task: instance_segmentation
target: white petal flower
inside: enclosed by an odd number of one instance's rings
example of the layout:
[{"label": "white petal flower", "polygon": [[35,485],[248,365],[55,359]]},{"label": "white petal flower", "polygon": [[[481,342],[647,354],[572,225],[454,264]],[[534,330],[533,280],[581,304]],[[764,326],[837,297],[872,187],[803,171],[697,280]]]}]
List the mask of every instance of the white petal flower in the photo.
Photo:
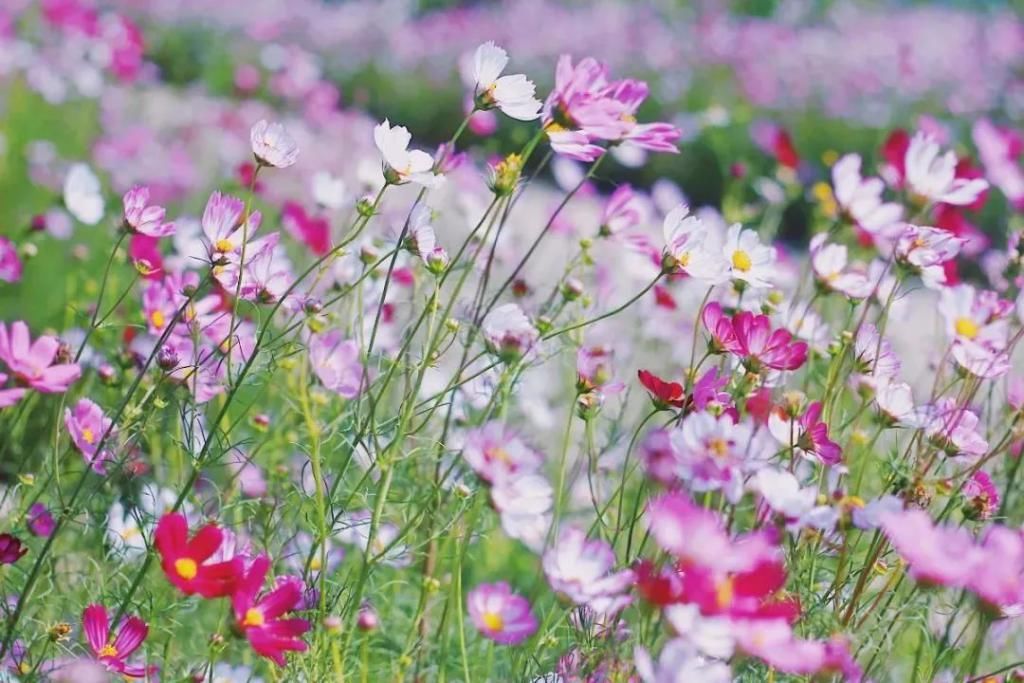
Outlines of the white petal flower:
[{"label": "white petal flower", "polygon": [[104,215],[104,202],[101,192],[100,181],[89,167],[83,163],[75,163],[69,170],[64,182],[63,197],[66,208],[80,222],[89,225],[96,225]]}]

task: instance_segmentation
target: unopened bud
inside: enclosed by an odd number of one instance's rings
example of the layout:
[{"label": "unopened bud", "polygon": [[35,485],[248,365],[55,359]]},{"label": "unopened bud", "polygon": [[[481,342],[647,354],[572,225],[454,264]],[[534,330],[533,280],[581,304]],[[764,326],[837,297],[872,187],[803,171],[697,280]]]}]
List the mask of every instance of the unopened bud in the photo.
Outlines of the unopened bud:
[{"label": "unopened bud", "polygon": [[159,351],[157,357],[158,366],[165,371],[170,371],[177,367],[179,360],[178,352],[171,345],[164,345]]},{"label": "unopened bud", "polygon": [[327,633],[336,635],[341,633],[343,628],[343,623],[341,618],[336,615],[329,615],[324,618],[322,623],[324,628]]},{"label": "unopened bud", "polygon": [[357,626],[360,630],[367,631],[372,631],[379,627],[379,618],[376,612],[368,602],[364,602],[359,611],[357,619]]}]

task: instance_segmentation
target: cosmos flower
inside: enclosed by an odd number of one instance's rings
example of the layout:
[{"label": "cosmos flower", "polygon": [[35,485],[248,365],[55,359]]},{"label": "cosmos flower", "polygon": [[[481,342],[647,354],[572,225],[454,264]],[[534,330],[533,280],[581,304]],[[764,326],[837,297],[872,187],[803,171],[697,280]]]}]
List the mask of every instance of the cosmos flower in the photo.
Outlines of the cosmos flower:
[{"label": "cosmos flower", "polygon": [[910,141],[905,160],[906,182],[908,189],[914,194],[929,202],[962,205],[972,204],[988,187],[988,182],[981,178],[969,179],[956,177],[957,158],[954,152],[950,150],[941,155],[938,142],[927,133],[919,132]]},{"label": "cosmos flower", "polygon": [[113,454],[106,448],[99,450],[101,442],[110,443],[117,433],[110,419],[106,417],[101,407],[89,399],[83,397],[71,408],[65,408],[64,423],[74,446],[82,455],[89,466],[98,474],[106,475],[106,464],[113,459]]},{"label": "cosmos flower", "polygon": [[190,540],[188,536],[188,524],[184,515],[180,513],[167,513],[160,518],[154,537],[154,544],[160,556],[163,570],[169,581],[186,595],[198,594],[205,598],[213,598],[231,595],[243,566],[242,557],[234,557],[229,560],[214,562],[209,561],[220,548],[223,538],[223,531],[214,524],[205,525]]},{"label": "cosmos flower", "polygon": [[498,108],[509,117],[523,121],[530,121],[539,118],[542,104],[535,96],[535,85],[522,74],[501,76],[509,60],[506,51],[495,45],[493,41],[488,41],[477,48],[473,59],[475,88],[474,97],[481,109]]},{"label": "cosmos flower", "polygon": [[720,348],[738,356],[749,370],[756,372],[765,367],[777,370],[794,370],[806,363],[808,347],[805,341],[793,341],[792,333],[783,328],[773,329],[770,319],[764,315],[756,315],[748,311],[741,311],[730,319],[725,316],[719,303],[713,302],[705,307],[702,318],[705,326],[712,335],[712,343],[715,348]]},{"label": "cosmos flower", "polygon": [[490,350],[509,362],[531,354],[539,342],[540,334],[516,303],[508,303],[494,308],[482,321],[482,334]]},{"label": "cosmos flower", "polygon": [[55,527],[56,523],[52,515],[44,504],[38,502],[31,505],[28,510],[26,516],[26,526],[33,535],[41,537],[47,537],[51,535]]},{"label": "cosmos flower", "polygon": [[257,163],[278,168],[286,168],[296,163],[299,153],[298,144],[280,122],[269,123],[265,120],[261,120],[252,126],[250,133],[251,148]]},{"label": "cosmos flower", "polygon": [[462,449],[462,456],[474,471],[485,481],[493,483],[521,474],[535,472],[540,468],[544,460],[541,454],[529,446],[510,428],[500,421],[491,421],[467,432]]},{"label": "cosmos flower", "polygon": [[91,604],[83,612],[82,619],[83,631],[93,655],[108,671],[116,673],[125,678],[144,678],[147,674],[147,667],[128,664],[127,660],[144,643],[149,631],[147,624],[138,617],[130,616],[119,625],[114,636],[110,627],[108,613],[104,606],[97,604]]},{"label": "cosmos flower", "polygon": [[861,173],[862,158],[856,154],[847,154],[838,160],[831,169],[835,199],[844,215],[857,226],[869,233],[875,234],[900,221],[903,215],[903,207],[896,203],[888,203],[883,200],[884,182],[879,178],[862,178]]},{"label": "cosmos flower", "polygon": [[28,552],[28,548],[24,546],[18,538],[8,533],[4,533],[0,535],[0,565],[11,564],[15,563]]},{"label": "cosmos flower", "polygon": [[643,648],[638,646],[634,652],[634,663],[641,681],[645,683],[689,683],[695,681],[706,683],[729,683],[733,680],[730,666],[724,662],[707,658],[698,653],[693,645],[680,637],[669,641],[663,646],[657,660],[653,660],[648,652]]},{"label": "cosmos flower", "polygon": [[639,198],[630,185],[625,183],[618,186],[614,192],[608,198],[602,210],[599,233],[604,236],[611,236],[623,233],[637,226],[643,221],[645,212]]},{"label": "cosmos flower", "polygon": [[685,405],[686,399],[684,388],[679,382],[668,382],[648,371],[642,369],[638,371],[638,380],[648,392],[655,406],[660,409],[667,409],[671,407],[681,408]]},{"label": "cosmos flower", "polygon": [[23,266],[16,246],[11,240],[4,236],[0,236],[0,281],[13,284],[21,280],[23,270]]},{"label": "cosmos flower", "polygon": [[296,577],[286,577],[277,581],[271,590],[264,592],[264,585],[270,566],[269,558],[265,555],[258,555],[244,573],[240,570],[231,597],[236,626],[249,642],[255,652],[282,667],[286,665],[285,652],[304,652],[308,647],[301,637],[311,627],[305,619],[284,616],[297,609],[302,600],[304,587],[302,581]]},{"label": "cosmos flower", "polygon": [[420,150],[408,150],[408,146],[411,141],[411,135],[405,127],[401,126],[392,127],[387,119],[374,128],[374,140],[385,164],[385,177],[397,184],[412,182],[428,188],[440,186],[444,176],[437,175],[433,172],[434,160],[429,154]]},{"label": "cosmos flower", "polygon": [[239,251],[244,239],[249,240],[258,229],[261,221],[261,215],[257,210],[250,213],[244,230],[240,229],[245,206],[243,201],[234,197],[213,191],[208,200],[201,219],[202,231],[208,243],[211,262],[216,264],[229,254]]},{"label": "cosmos flower", "polygon": [[584,530],[574,527],[569,527],[561,531],[554,543],[544,554],[542,560],[543,569],[552,589],[578,604],[587,605],[600,614],[614,614],[630,603],[631,599],[626,592],[634,578],[631,570],[614,571],[615,555],[611,547],[602,540],[588,540]]},{"label": "cosmos flower", "polygon": [[527,599],[514,593],[506,581],[490,584],[480,584],[469,592],[466,597],[467,610],[474,625],[487,638],[502,645],[516,645],[528,639],[538,629],[538,622],[532,613]]},{"label": "cosmos flower", "polygon": [[736,503],[742,495],[745,475],[757,470],[773,453],[749,421],[736,422],[732,415],[726,414],[716,416],[706,412],[694,412],[683,419],[680,427],[671,432],[671,441],[677,464],[677,475],[696,492],[722,490],[728,500]]},{"label": "cosmos flower", "polygon": [[32,342],[26,322],[16,321],[8,328],[5,323],[0,322],[0,358],[7,366],[17,383],[44,393],[62,393],[81,376],[81,367],[74,363],[54,363],[57,359],[60,343],[56,337],[43,335]]},{"label": "cosmos flower", "polygon": [[123,196],[123,203],[124,211],[123,218],[126,229],[134,233],[157,238],[174,234],[176,229],[174,223],[164,223],[166,211],[163,207],[149,204],[150,191],[148,187],[140,186],[135,186]]},{"label": "cosmos flower", "polygon": [[536,472],[527,472],[499,479],[492,484],[490,492],[491,501],[499,516],[502,529],[506,535],[521,542],[536,553],[541,551],[548,536],[552,520],[551,510],[554,500],[554,492],[552,486],[544,476]]},{"label": "cosmos flower", "polygon": [[82,223],[88,225],[95,225],[102,219],[105,209],[105,204],[101,189],[99,180],[88,165],[81,163],[76,163],[71,166],[65,178],[63,189],[63,198],[65,207],[72,216]]},{"label": "cosmos flower", "polygon": [[363,387],[364,368],[361,361],[359,346],[355,340],[344,340],[340,330],[333,330],[311,335],[308,343],[310,366],[317,377],[326,388],[347,399],[352,399],[359,395]]},{"label": "cosmos flower", "polygon": [[774,247],[762,245],[756,231],[743,229],[740,224],[734,224],[728,229],[722,249],[722,253],[726,262],[728,277],[754,289],[771,287],[775,274],[775,265],[776,254]]},{"label": "cosmos flower", "polygon": [[827,423],[820,420],[822,409],[822,402],[814,402],[807,406],[800,418],[792,419],[781,409],[774,411],[768,421],[769,430],[779,443],[792,448],[799,456],[816,459],[826,465],[837,465],[841,460],[842,452],[840,446],[829,438]]}]

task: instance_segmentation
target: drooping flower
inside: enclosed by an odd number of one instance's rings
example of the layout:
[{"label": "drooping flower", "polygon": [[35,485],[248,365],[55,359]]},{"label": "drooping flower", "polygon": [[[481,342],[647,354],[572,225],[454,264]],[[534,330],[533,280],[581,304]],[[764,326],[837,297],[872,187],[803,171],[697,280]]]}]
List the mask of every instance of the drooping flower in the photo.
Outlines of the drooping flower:
[{"label": "drooping flower", "polygon": [[254,559],[248,570],[239,573],[231,598],[236,627],[246,638],[256,653],[269,659],[282,667],[286,665],[285,652],[304,652],[308,647],[300,637],[310,629],[310,623],[302,618],[284,616],[300,607],[303,597],[304,583],[296,577],[279,578],[272,590],[264,592],[264,585],[270,566],[269,558],[264,554]]},{"label": "drooping flower", "polygon": [[12,323],[9,330],[5,323],[0,322],[0,358],[8,367],[17,383],[44,393],[62,393],[81,376],[81,369],[77,363],[62,363],[54,364],[61,344],[57,338],[44,335],[31,342],[28,326],[22,320]]},{"label": "drooping flower", "polygon": [[940,155],[939,143],[927,133],[918,132],[910,141],[905,160],[906,183],[911,192],[929,202],[942,203],[962,206],[973,203],[988,187],[988,182],[981,178],[970,179],[956,178],[957,159],[955,154],[951,149]]},{"label": "drooping flower", "polygon": [[492,41],[488,41],[477,48],[474,55],[475,101],[480,108],[485,110],[496,107],[511,118],[526,121],[530,121],[539,118],[542,104],[535,96],[535,85],[522,74],[500,76],[509,62],[507,52]]},{"label": "drooping flower", "polygon": [[624,183],[617,188],[606,201],[602,211],[599,234],[603,236],[611,236],[622,233],[638,225],[642,222],[645,213],[639,199],[630,185]]},{"label": "drooping flower", "polygon": [[494,309],[484,318],[482,325],[482,334],[489,348],[504,359],[511,360],[522,358],[534,350],[540,339],[540,334],[518,305],[509,302]]},{"label": "drooping flower", "polygon": [[28,548],[24,546],[16,536],[8,533],[4,533],[0,535],[0,565],[11,564],[16,562],[28,552]]},{"label": "drooping flower", "polygon": [[156,238],[167,236],[175,233],[176,228],[174,223],[165,223],[166,210],[162,207],[157,205],[149,205],[150,191],[148,187],[140,186],[135,186],[123,196],[123,203],[124,211],[123,218],[126,229],[134,233]]},{"label": "drooping flower", "polygon": [[111,420],[104,413],[101,407],[89,399],[83,397],[71,408],[65,408],[64,423],[74,445],[84,458],[87,464],[98,474],[106,475],[106,464],[114,458],[109,448],[100,449],[101,442],[109,445],[116,433]]},{"label": "drooping flower", "polygon": [[188,522],[182,513],[166,513],[159,519],[154,538],[154,544],[161,557],[162,568],[169,581],[187,595],[198,594],[205,598],[215,598],[231,594],[243,569],[243,559],[237,556],[225,561],[209,562],[220,547],[223,539],[223,531],[214,524],[205,525],[190,540],[188,536]]},{"label": "drooping flower", "polygon": [[298,145],[294,139],[280,122],[269,123],[265,120],[261,120],[252,126],[250,133],[250,140],[253,154],[258,164],[280,168],[285,168],[294,164],[297,160],[299,153]]},{"label": "drooping flower", "polygon": [[397,184],[412,182],[429,188],[438,186],[443,180],[443,176],[437,175],[433,172],[434,160],[429,154],[420,150],[408,150],[408,146],[411,141],[411,135],[405,127],[401,126],[392,127],[387,119],[374,128],[374,141],[385,163],[385,177]]},{"label": "drooping flower", "polygon": [[98,604],[91,604],[83,611],[82,620],[84,634],[94,657],[108,670],[127,678],[144,678],[147,673],[147,667],[128,664],[127,660],[144,642],[148,634],[148,625],[137,616],[129,616],[117,627],[116,634],[112,633],[106,608]]},{"label": "drooping flower", "polygon": [[527,599],[513,592],[510,586],[504,581],[491,584],[481,584],[469,592],[466,598],[467,610],[474,625],[487,638],[502,645],[516,645],[528,639],[538,629],[538,622],[532,613]]},{"label": "drooping flower", "polygon": [[630,603],[631,599],[627,592],[628,587],[632,584],[634,576],[631,570],[614,571],[615,554],[610,545],[600,539],[588,540],[585,531],[575,527],[568,527],[561,532],[552,546],[543,555],[542,564],[547,579],[553,590],[564,595],[577,604],[589,606],[600,614],[614,614]]},{"label": "drooping flower", "polygon": [[358,396],[364,385],[364,368],[361,361],[358,343],[353,340],[344,340],[340,330],[331,330],[323,333],[311,335],[308,343],[310,364],[314,372],[326,388],[347,399]]},{"label": "drooping flower", "polygon": [[521,474],[535,472],[543,462],[543,456],[524,442],[515,432],[500,421],[491,421],[480,427],[469,431],[466,435],[462,451],[462,456],[478,475],[487,482],[492,483]]}]

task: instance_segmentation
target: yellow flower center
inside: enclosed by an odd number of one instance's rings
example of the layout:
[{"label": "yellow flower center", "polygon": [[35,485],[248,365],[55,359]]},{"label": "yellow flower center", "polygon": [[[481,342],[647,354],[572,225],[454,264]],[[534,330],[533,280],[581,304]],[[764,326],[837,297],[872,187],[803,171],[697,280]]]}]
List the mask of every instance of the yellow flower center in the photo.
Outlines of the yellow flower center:
[{"label": "yellow flower center", "polygon": [[179,576],[187,580],[195,578],[198,572],[198,566],[194,559],[188,558],[179,558],[174,562],[174,567]]},{"label": "yellow flower center", "polygon": [[568,130],[562,125],[556,122],[552,121],[545,126],[545,131],[550,134],[551,133],[555,133],[564,132]]},{"label": "yellow flower center", "polygon": [[980,330],[978,325],[972,319],[965,317],[960,317],[955,322],[954,327],[957,335],[970,339],[976,338]]},{"label": "yellow flower center", "polygon": [[89,428],[87,427],[82,430],[82,437],[85,442],[91,445],[95,443],[95,433]]},{"label": "yellow flower center", "polygon": [[117,649],[112,645],[108,644],[101,648],[98,654],[101,657],[117,657],[118,653]]},{"label": "yellow flower center", "polygon": [[748,272],[752,267],[752,261],[749,255],[744,250],[735,250],[732,256],[732,264],[735,269],[744,272]]},{"label": "yellow flower center", "polygon": [[691,254],[688,252],[684,252],[676,256],[676,261],[677,265],[681,268],[686,268],[691,260]]},{"label": "yellow flower center", "polygon": [[226,253],[232,251],[233,245],[231,241],[227,239],[220,239],[214,244],[215,250],[219,252]]},{"label": "yellow flower center", "polygon": [[490,631],[502,631],[504,626],[503,620],[500,614],[493,612],[485,612],[482,616],[483,623]]},{"label": "yellow flower center", "polygon": [[166,321],[165,317],[162,311],[158,310],[154,310],[150,315],[150,319],[154,327],[158,329],[162,329],[165,325]]},{"label": "yellow flower center", "polygon": [[246,611],[242,626],[249,627],[259,627],[265,625],[265,618],[262,612],[256,608],[250,608]]},{"label": "yellow flower center", "polygon": [[716,603],[721,608],[728,606],[732,602],[734,595],[733,577],[728,577],[723,581],[716,584]]},{"label": "yellow flower center", "polygon": [[319,571],[322,567],[322,562],[319,553],[312,558],[310,565],[310,569],[314,571]]},{"label": "yellow flower center", "polygon": [[707,447],[710,452],[715,456],[719,457],[723,457],[727,455],[729,451],[729,444],[725,439],[719,438],[713,438],[708,442]]},{"label": "yellow flower center", "polygon": [[139,536],[141,532],[138,527],[129,527],[121,531],[119,535],[123,540],[127,541],[131,539]]},{"label": "yellow flower center", "polygon": [[18,664],[18,672],[22,675],[27,675],[32,671],[32,667],[28,663],[24,661]]},{"label": "yellow flower center", "polygon": [[635,124],[637,122],[637,118],[633,115],[628,113],[624,113],[620,117],[622,121]]},{"label": "yellow flower center", "polygon": [[510,462],[510,457],[507,451],[500,447],[487,448],[485,454],[488,459],[506,463]]}]

